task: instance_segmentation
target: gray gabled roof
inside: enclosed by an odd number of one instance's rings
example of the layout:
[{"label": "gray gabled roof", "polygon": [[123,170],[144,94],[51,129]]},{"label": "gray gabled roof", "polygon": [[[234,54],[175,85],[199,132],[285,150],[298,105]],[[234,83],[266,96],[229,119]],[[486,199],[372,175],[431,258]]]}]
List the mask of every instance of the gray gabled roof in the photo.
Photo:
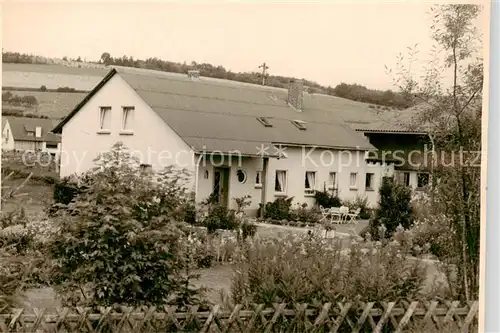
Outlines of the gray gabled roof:
[{"label": "gray gabled roof", "polygon": [[[192,79],[185,75],[122,67],[114,67],[99,84],[53,131],[60,132],[65,123],[114,75],[119,74],[151,108],[189,145],[199,151],[239,151],[244,154],[255,155],[259,145],[286,144],[316,146],[344,149],[371,150],[375,148],[361,135],[348,126],[327,104],[316,101],[317,96],[305,96],[302,112],[298,112],[286,104],[287,90],[239,83],[232,81],[204,78]],[[290,122],[294,120],[305,121],[307,129],[302,131]],[[264,127],[256,117],[267,117],[273,127]]]},{"label": "gray gabled roof", "polygon": [[[54,121],[50,119],[37,118],[21,117],[7,116],[3,116],[2,119],[8,122],[10,126],[11,132],[15,141],[33,141],[53,143],[57,143],[61,142],[61,137],[50,132],[54,125]],[[41,127],[41,137],[38,138],[34,136],[29,134],[30,131],[34,132],[37,127]],[[3,120],[2,131],[6,123]]]}]

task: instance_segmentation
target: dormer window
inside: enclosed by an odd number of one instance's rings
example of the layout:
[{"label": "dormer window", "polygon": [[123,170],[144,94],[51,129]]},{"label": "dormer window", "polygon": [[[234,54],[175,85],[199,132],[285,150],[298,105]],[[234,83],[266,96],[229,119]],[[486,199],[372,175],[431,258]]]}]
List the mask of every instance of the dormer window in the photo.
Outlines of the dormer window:
[{"label": "dormer window", "polygon": [[256,119],[258,120],[258,121],[266,127],[273,127],[273,125],[269,122],[268,118],[264,117],[260,117]]},{"label": "dormer window", "polygon": [[297,120],[293,120],[292,123],[293,124],[300,130],[306,130],[306,126],[304,125],[307,124],[303,121]]}]

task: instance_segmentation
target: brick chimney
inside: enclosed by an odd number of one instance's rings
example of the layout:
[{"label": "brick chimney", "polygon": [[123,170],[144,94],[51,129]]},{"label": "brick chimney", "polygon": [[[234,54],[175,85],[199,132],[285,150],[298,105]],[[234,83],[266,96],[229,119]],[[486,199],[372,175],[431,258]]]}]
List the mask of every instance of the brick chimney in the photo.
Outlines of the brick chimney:
[{"label": "brick chimney", "polygon": [[291,80],[289,84],[288,93],[288,98],[287,100],[288,104],[298,111],[302,111],[303,103],[303,80]]}]

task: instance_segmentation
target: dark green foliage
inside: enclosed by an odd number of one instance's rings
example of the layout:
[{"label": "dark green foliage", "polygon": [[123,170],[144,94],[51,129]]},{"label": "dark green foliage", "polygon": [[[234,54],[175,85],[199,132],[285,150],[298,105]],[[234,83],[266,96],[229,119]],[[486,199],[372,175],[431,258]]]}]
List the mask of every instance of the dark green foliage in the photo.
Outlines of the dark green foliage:
[{"label": "dark green foliage", "polygon": [[315,196],[316,204],[324,208],[339,207],[342,205],[341,201],[338,197],[333,195],[329,193],[325,190],[321,191],[317,191],[315,192]]},{"label": "dark green foliage", "polygon": [[[379,109],[380,105],[393,107],[402,109],[410,107],[412,104],[407,101],[401,94],[388,90],[384,91],[368,89],[367,87],[357,84],[351,84],[341,83],[333,89],[336,96],[348,99],[372,104],[376,104]],[[370,105],[371,108],[375,108],[375,106]],[[390,110],[387,107],[383,110]]]},{"label": "dark green foliage", "polygon": [[27,95],[23,96],[19,96],[11,93],[10,91],[7,91],[2,93],[2,100],[4,104],[6,104],[18,106],[34,106],[38,105],[38,102],[35,96]]},{"label": "dark green foliage", "polygon": [[191,203],[187,204],[186,203],[184,210],[184,221],[187,223],[194,225],[196,225],[197,221],[197,214],[195,205]]},{"label": "dark green foliage", "polygon": [[70,203],[75,197],[75,196],[81,192],[81,188],[74,182],[68,177],[65,177],[55,184],[54,187],[53,198],[55,203],[61,203],[66,205]]},{"label": "dark green foliage", "polygon": [[60,87],[55,91],[60,92],[75,92],[76,90],[75,88],[65,87]]},{"label": "dark green foliage", "polygon": [[305,223],[316,223],[318,220],[319,215],[320,217],[320,213],[317,208],[316,210],[314,207],[310,208],[308,207],[307,203],[297,203],[296,207],[292,208],[290,212],[290,218],[294,221],[299,221]]},{"label": "dark green foliage", "polygon": [[110,153],[103,154],[96,162],[97,167],[86,174],[85,190],[78,194],[65,209],[60,209],[55,220],[61,229],[50,246],[50,254],[55,262],[52,282],[61,292],[66,303],[107,306],[114,304],[143,305],[159,305],[171,302],[182,305],[192,302],[196,303],[198,292],[188,283],[191,277],[190,268],[193,262],[186,235],[177,219],[180,211],[190,199],[185,189],[183,173],[168,169],[151,177],[145,177],[140,168],[139,162],[134,159],[121,144],[116,144]]},{"label": "dark green foliage", "polygon": [[361,210],[359,216],[360,219],[367,220],[371,218],[372,216],[372,211],[373,210],[368,207],[368,198],[365,196],[356,196],[355,200],[350,201],[348,200],[343,202],[343,205],[349,207],[350,210],[354,210],[359,209]]},{"label": "dark green foliage", "polygon": [[408,187],[394,182],[389,178],[383,178],[379,191],[380,197],[378,207],[375,211],[374,217],[370,222],[370,233],[373,239],[379,239],[379,227],[382,226],[386,227],[385,235],[389,238],[400,224],[404,229],[408,229],[414,224],[414,216],[411,201],[411,189]]},{"label": "dark green foliage", "polygon": [[45,92],[47,91],[47,87],[44,85],[43,84],[40,88],[40,91]]},{"label": "dark green foliage", "polygon": [[257,230],[257,226],[255,224],[244,221],[241,225],[241,230],[243,239],[247,239],[249,236],[250,238],[254,236]]},{"label": "dark green foliage", "polygon": [[244,209],[249,206],[251,205],[251,196],[249,195],[245,195],[245,196],[234,198],[235,201],[237,205],[237,213],[241,213],[244,212]]},{"label": "dark green foliage", "polygon": [[272,202],[267,202],[265,209],[265,218],[277,220],[290,220],[290,211],[292,203],[293,197],[288,198],[286,197],[278,197]]},{"label": "dark green foliage", "polygon": [[203,224],[207,229],[210,234],[215,232],[217,230],[234,230],[238,228],[240,223],[234,211],[229,210],[225,207],[220,205],[216,205],[210,209],[208,215],[204,220]]}]

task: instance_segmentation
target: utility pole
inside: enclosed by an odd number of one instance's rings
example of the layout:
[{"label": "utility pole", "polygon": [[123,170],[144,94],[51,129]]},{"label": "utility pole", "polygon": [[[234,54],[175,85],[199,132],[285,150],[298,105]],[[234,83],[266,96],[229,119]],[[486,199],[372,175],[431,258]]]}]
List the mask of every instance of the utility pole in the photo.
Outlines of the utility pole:
[{"label": "utility pole", "polygon": [[258,67],[261,68],[262,68],[262,85],[265,85],[266,70],[269,68],[266,64],[265,61],[263,64]]}]

